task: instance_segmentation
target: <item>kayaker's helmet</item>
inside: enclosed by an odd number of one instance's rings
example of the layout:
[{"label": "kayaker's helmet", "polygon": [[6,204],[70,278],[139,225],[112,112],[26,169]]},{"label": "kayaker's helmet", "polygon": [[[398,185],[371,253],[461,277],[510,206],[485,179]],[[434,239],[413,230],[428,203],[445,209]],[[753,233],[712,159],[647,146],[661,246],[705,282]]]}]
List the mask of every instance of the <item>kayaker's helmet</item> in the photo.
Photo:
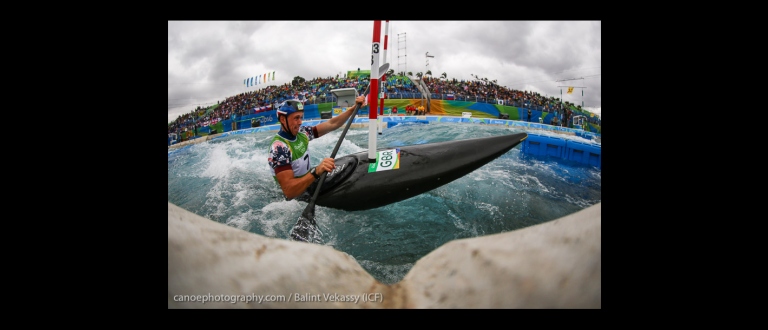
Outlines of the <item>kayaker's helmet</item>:
[{"label": "kayaker's helmet", "polygon": [[[278,122],[280,122],[282,129],[287,132],[291,132],[287,125],[288,123],[288,116],[296,112],[300,111],[304,112],[304,107],[302,102],[298,100],[293,99],[284,101],[277,109]],[[281,115],[285,117],[285,123],[281,122],[279,119]]]},{"label": "kayaker's helmet", "polygon": [[277,114],[286,116],[286,117],[295,112],[300,111],[304,112],[304,107],[302,102],[298,100],[292,99],[284,101],[278,108]]}]

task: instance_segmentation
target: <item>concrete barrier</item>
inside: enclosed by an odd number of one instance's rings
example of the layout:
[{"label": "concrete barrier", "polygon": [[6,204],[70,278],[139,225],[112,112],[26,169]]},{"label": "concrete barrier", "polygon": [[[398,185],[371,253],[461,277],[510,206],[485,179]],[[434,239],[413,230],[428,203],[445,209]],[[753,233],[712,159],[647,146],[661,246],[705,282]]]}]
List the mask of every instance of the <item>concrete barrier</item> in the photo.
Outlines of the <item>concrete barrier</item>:
[{"label": "concrete barrier", "polygon": [[168,308],[342,308],[347,309],[504,308],[601,308],[601,203],[559,219],[509,232],[448,242],[417,261],[401,282],[391,285],[382,284],[365,271],[351,256],[332,247],[265,237],[222,224],[197,215],[168,202]]},{"label": "concrete barrier", "polygon": [[218,133],[218,134],[202,136],[191,140],[184,141],[168,146],[168,149],[175,149],[194,144],[196,144],[208,141],[222,135],[222,133]]}]

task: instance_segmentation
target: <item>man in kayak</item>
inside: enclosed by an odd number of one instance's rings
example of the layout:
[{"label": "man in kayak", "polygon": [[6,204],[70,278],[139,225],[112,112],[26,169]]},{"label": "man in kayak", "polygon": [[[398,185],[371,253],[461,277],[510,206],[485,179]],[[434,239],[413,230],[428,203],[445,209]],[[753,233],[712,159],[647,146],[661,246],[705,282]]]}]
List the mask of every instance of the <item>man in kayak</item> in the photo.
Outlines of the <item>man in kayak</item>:
[{"label": "man in kayak", "polygon": [[[317,167],[312,168],[308,148],[308,142],[340,127],[345,124],[353,112],[351,108],[337,116],[314,126],[302,126],[304,111],[303,104],[297,100],[287,100],[280,105],[277,111],[277,115],[281,128],[273,138],[268,154],[268,161],[274,179],[280,186],[287,200],[296,198],[306,191],[308,187],[324,173],[332,171],[335,167],[335,162],[333,158],[324,158]],[[362,95],[356,98],[355,102],[365,107],[366,97]]]}]

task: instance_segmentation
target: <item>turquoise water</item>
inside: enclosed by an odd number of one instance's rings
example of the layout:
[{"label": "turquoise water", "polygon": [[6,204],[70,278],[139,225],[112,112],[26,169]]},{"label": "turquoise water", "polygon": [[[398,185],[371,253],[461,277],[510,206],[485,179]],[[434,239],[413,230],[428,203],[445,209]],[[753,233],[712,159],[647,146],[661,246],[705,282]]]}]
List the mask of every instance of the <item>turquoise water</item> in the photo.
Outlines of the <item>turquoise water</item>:
[{"label": "turquoise water", "polygon": [[[556,219],[601,202],[601,171],[597,168],[557,158],[533,156],[522,153],[520,144],[497,159],[461,178],[431,191],[400,202],[375,209],[362,211],[345,211],[316,206],[316,220],[322,233],[323,243],[351,256],[376,279],[385,284],[398,283],[419,259],[451,240],[482,236],[510,231]],[[306,206],[305,202],[285,201],[279,188],[272,178],[266,161],[269,143],[275,131],[235,135],[168,151],[168,201],[203,217],[257,234],[280,239],[290,239],[289,233]],[[431,123],[427,124],[401,124],[384,130],[377,140],[377,148],[383,148],[509,134],[526,129],[504,126],[451,123]],[[337,157],[367,150],[368,128],[350,128],[337,153]],[[341,134],[340,129],[310,143],[311,160],[314,165],[331,154]],[[556,135],[582,141],[578,136]],[[541,131],[532,130],[527,133],[547,135]]]}]

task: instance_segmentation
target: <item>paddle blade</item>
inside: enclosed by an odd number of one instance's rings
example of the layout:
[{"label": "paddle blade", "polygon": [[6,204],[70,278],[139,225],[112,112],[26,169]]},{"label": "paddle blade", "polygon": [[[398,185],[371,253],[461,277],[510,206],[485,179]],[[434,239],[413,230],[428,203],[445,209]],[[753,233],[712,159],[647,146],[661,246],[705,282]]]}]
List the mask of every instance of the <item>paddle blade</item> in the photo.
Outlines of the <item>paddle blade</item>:
[{"label": "paddle blade", "polygon": [[290,236],[294,241],[298,241],[321,244],[322,242],[322,234],[316,225],[314,211],[314,204],[313,207],[307,207],[304,211],[291,231]]}]

